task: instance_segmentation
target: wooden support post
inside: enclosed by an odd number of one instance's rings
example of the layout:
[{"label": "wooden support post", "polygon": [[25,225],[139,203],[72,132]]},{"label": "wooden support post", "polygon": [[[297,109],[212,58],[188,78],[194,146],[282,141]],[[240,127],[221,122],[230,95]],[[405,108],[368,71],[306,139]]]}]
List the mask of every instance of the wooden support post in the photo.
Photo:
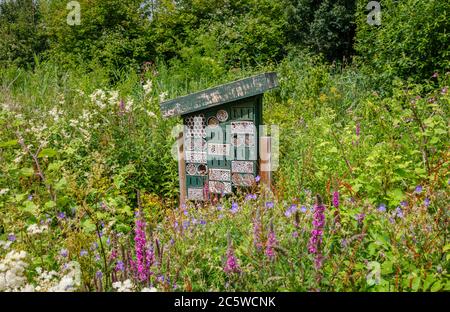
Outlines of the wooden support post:
[{"label": "wooden support post", "polygon": [[269,190],[271,189],[272,175],[272,162],[271,155],[272,151],[271,150],[272,142],[271,137],[265,136],[260,136],[260,171],[261,183],[267,186]]},{"label": "wooden support post", "polygon": [[186,178],[184,148],[184,136],[183,131],[180,131],[177,138],[177,142],[178,148],[177,147],[178,161],[179,180],[180,198],[180,207],[186,204],[187,195],[186,184]]}]

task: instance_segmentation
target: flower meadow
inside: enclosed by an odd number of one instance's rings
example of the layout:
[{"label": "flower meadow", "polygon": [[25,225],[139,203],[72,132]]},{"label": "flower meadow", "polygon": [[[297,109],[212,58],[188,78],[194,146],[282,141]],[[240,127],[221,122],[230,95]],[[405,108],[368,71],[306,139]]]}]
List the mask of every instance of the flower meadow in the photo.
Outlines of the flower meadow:
[{"label": "flower meadow", "polygon": [[176,70],[160,66],[158,77],[149,72],[144,78],[129,72],[113,87],[104,82],[100,71],[84,75],[62,69],[51,63],[42,64],[31,73],[20,70],[1,71],[0,122],[0,291],[142,292],[215,291],[393,291],[450,291],[448,131],[450,72],[439,73],[424,85],[398,83],[389,96],[367,91],[364,79],[356,73],[319,64],[312,58],[287,60],[279,65],[280,90],[266,96],[264,116],[266,124],[280,124],[280,168],[274,175],[273,185],[269,188],[257,177],[250,188],[238,190],[232,197],[214,197],[203,203],[178,204],[177,162],[172,156],[178,120],[163,120],[159,111],[159,101],[186,91],[181,88],[174,90]]}]

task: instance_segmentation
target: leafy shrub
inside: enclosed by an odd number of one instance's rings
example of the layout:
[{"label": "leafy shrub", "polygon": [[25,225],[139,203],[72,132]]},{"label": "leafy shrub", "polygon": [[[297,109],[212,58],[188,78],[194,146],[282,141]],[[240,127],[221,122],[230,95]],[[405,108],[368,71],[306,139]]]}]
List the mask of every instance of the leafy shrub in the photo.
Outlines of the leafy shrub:
[{"label": "leafy shrub", "polygon": [[448,32],[449,24],[448,13],[450,6],[449,1],[426,1],[418,0],[396,1],[389,0],[381,2],[381,26],[374,26],[367,24],[367,16],[368,12],[366,9],[367,1],[358,1],[357,22],[358,27],[355,48],[358,54],[359,63],[370,65],[368,69],[377,79],[378,83],[388,88],[390,83],[395,76],[404,79],[413,79],[420,82],[431,77],[438,70],[441,74],[450,68],[450,54]]}]

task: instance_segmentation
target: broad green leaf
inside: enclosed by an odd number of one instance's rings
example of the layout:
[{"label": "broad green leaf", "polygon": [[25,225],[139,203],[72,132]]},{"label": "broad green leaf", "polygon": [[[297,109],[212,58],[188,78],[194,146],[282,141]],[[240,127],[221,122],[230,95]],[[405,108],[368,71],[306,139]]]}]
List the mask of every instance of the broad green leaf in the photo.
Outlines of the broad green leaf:
[{"label": "broad green leaf", "polygon": [[431,291],[434,292],[440,291],[442,288],[442,283],[440,281],[436,281],[431,288]]},{"label": "broad green leaf", "polygon": [[19,144],[17,140],[9,140],[11,141],[1,142],[0,143],[0,148],[6,148],[18,146]]},{"label": "broad green leaf", "polygon": [[41,158],[46,157],[51,158],[56,156],[57,155],[57,151],[53,149],[49,148],[45,149],[44,149],[39,153],[38,157]]},{"label": "broad green leaf", "polygon": [[20,171],[20,175],[22,176],[29,177],[33,176],[35,172],[33,168],[22,168]]}]

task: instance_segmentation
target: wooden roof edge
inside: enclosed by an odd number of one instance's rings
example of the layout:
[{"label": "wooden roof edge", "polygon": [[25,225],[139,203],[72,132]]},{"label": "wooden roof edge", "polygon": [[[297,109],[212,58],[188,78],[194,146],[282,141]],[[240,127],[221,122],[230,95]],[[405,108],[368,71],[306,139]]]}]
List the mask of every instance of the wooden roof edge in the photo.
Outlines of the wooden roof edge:
[{"label": "wooden roof edge", "polygon": [[262,94],[267,91],[278,87],[277,72],[267,72],[264,73],[217,86],[160,103],[161,110],[163,117],[168,118],[195,112],[198,111],[223,104],[240,100]]}]

